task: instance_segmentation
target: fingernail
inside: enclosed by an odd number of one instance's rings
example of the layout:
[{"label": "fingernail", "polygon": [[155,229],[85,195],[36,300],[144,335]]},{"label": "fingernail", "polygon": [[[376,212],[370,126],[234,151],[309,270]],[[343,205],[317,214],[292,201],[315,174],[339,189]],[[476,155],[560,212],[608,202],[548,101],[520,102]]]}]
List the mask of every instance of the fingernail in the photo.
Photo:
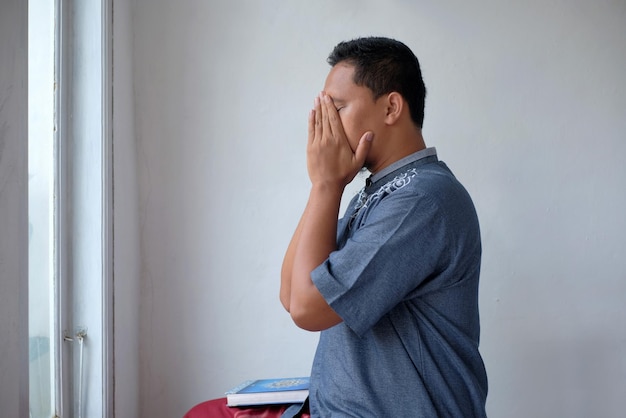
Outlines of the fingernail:
[{"label": "fingernail", "polygon": [[365,137],[365,140],[368,141],[372,141],[373,137],[373,133],[372,132],[368,132]]}]

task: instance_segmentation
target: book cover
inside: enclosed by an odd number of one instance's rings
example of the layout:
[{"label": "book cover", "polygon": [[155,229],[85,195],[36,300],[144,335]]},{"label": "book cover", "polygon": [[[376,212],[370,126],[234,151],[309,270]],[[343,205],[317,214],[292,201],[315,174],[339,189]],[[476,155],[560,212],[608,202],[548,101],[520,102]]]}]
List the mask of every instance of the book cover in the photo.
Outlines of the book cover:
[{"label": "book cover", "polygon": [[308,395],[310,379],[309,377],[298,377],[294,378],[285,378],[267,379],[249,380],[226,392],[227,402],[228,406],[246,406],[267,404],[298,403],[304,402]]}]

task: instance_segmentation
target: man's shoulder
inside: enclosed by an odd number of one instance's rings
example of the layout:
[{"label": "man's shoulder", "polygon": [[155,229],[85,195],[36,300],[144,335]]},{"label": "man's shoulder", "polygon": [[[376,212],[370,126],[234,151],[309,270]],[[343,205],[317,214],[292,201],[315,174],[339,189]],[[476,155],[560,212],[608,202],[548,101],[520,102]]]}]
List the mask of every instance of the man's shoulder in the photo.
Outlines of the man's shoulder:
[{"label": "man's shoulder", "polygon": [[379,188],[380,191],[389,193],[399,191],[410,194],[414,194],[418,197],[439,196],[443,194],[465,191],[465,189],[445,163],[441,161],[436,161],[412,167],[407,167],[403,170],[398,170],[395,174],[395,176],[391,178]]},{"label": "man's shoulder", "polygon": [[[439,161],[411,168],[384,185],[377,192],[378,196],[372,199],[372,210],[394,207],[404,213],[414,212],[426,216],[440,217],[444,215],[447,220],[451,220],[458,216],[468,220],[476,216],[476,210],[472,199],[468,191],[443,162]],[[380,203],[384,206],[377,207]]]}]

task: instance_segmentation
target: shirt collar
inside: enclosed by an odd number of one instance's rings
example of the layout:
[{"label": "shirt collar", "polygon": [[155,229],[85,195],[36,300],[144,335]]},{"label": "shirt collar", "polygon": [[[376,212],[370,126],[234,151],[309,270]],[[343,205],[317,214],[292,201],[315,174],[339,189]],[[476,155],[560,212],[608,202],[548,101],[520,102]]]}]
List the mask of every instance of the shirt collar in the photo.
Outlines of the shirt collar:
[{"label": "shirt collar", "polygon": [[430,156],[437,156],[436,147],[428,147],[407,156],[393,163],[374,174],[370,176],[368,183],[371,184],[381,179],[387,175],[404,166],[411,163]]}]

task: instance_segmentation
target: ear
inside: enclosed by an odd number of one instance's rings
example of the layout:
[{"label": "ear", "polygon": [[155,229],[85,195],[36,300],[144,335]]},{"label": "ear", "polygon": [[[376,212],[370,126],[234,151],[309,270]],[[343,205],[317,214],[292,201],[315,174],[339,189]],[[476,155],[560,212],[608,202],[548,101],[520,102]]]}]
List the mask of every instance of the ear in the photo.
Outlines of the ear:
[{"label": "ear", "polygon": [[390,125],[395,124],[400,117],[404,108],[405,102],[402,96],[397,92],[392,92],[387,95],[386,100],[386,112],[385,123]]}]

